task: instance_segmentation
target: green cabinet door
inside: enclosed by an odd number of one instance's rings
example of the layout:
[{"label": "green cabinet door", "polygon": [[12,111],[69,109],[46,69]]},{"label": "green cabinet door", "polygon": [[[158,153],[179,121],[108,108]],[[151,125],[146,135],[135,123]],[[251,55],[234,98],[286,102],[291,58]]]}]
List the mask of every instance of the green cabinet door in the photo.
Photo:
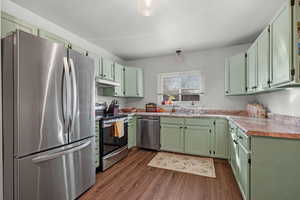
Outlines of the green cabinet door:
[{"label": "green cabinet door", "polygon": [[184,153],[184,137],[183,128],[179,126],[175,125],[170,125],[162,124],[161,127],[161,149],[167,151]]},{"label": "green cabinet door", "polygon": [[71,47],[72,49],[78,52],[82,55],[86,56],[87,54],[87,53],[86,49],[83,48],[77,45],[72,44]]},{"label": "green cabinet door", "polygon": [[193,126],[189,126],[185,128],[185,140],[184,138],[185,144],[185,153],[199,155],[205,156],[209,156],[211,151],[210,148],[211,147],[210,142],[210,138],[212,133],[210,127]]},{"label": "green cabinet door", "polygon": [[137,97],[137,89],[138,91],[137,84],[137,68],[131,67],[125,67],[125,96],[128,97]]},{"label": "green cabinet door", "polygon": [[271,86],[277,85],[289,82],[292,78],[291,74],[292,60],[292,31],[291,6],[288,4],[286,4],[275,19],[271,25],[271,52],[272,57],[271,58],[272,62],[271,75]]},{"label": "green cabinet door", "polygon": [[112,60],[108,59],[102,58],[102,75],[103,79],[110,80],[114,80],[114,62]]},{"label": "green cabinet door", "polygon": [[134,117],[129,121],[128,126],[128,148],[131,148],[136,146],[136,117]]},{"label": "green cabinet door", "polygon": [[40,29],[38,31],[38,36],[42,37],[43,38],[47,39],[54,42],[61,43],[65,45],[65,47],[69,47],[69,45],[70,43],[66,40],[65,39],[54,34],[44,30]]},{"label": "green cabinet door", "polygon": [[227,159],[228,157],[228,124],[227,120],[216,120],[215,124],[214,137],[214,143],[213,152],[214,156],[218,158],[222,158]]},{"label": "green cabinet door", "polygon": [[230,71],[229,58],[226,58],[225,61],[225,95],[229,95],[230,93]]},{"label": "green cabinet door", "polygon": [[144,78],[143,69],[141,68],[137,68],[137,97],[143,97],[144,95]]},{"label": "green cabinet door", "polygon": [[229,83],[230,89],[230,95],[236,95],[245,94],[246,90],[246,65],[245,54],[243,53],[236,55],[229,58],[230,79]]},{"label": "green cabinet door", "polygon": [[255,92],[257,88],[257,42],[255,42],[249,49],[247,52],[247,91],[250,92]]},{"label": "green cabinet door", "polygon": [[238,179],[239,173],[239,160],[238,147],[236,139],[236,136],[232,134],[230,134],[230,159],[231,157],[230,163],[233,171],[236,178],[237,179]]},{"label": "green cabinet door", "polygon": [[119,87],[115,87],[115,91],[114,96],[116,96],[120,97],[124,96],[125,89],[124,86],[124,66],[121,65],[117,63],[115,63],[115,68],[114,72],[115,72],[114,76],[115,78],[115,82],[119,83],[120,85]]},{"label": "green cabinet door", "polygon": [[36,35],[37,35],[37,27],[34,26],[27,23],[12,16],[4,12],[1,12],[1,37],[5,37],[6,36],[12,32],[16,31],[17,29],[29,33]]},{"label": "green cabinet door", "polygon": [[262,33],[259,37],[257,41],[257,58],[258,78],[258,84],[257,86],[259,91],[269,88],[269,84],[270,62],[270,29],[268,26]]},{"label": "green cabinet door", "polygon": [[88,52],[88,56],[92,58],[94,60],[96,72],[96,77],[98,78],[102,78],[101,75],[102,71],[101,73],[101,57],[95,53],[91,52]]},{"label": "green cabinet door", "polygon": [[245,200],[249,200],[250,182],[249,175],[250,177],[250,167],[249,162],[250,154],[246,148],[242,147],[244,146],[240,144],[238,145],[239,151],[238,150],[239,157],[238,155],[239,161],[239,181],[242,194]]}]

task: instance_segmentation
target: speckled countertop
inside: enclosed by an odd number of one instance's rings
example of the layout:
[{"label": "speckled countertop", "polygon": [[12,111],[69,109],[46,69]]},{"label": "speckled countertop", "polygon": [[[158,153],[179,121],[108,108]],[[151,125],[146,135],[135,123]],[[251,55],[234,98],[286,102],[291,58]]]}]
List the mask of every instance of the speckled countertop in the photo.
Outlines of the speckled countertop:
[{"label": "speckled countertop", "polygon": [[235,114],[226,114],[222,113],[218,114],[217,113],[211,114],[197,114],[189,113],[191,114],[181,113],[155,113],[139,112],[132,115],[141,116],[149,116],[172,117],[179,117],[204,118],[208,117],[209,118],[225,118],[231,121],[244,131],[247,135],[252,136],[274,137],[281,138],[300,139],[300,125],[296,123],[292,123],[286,124],[281,121],[272,119],[250,118],[252,117],[240,116],[239,114],[233,115]]}]

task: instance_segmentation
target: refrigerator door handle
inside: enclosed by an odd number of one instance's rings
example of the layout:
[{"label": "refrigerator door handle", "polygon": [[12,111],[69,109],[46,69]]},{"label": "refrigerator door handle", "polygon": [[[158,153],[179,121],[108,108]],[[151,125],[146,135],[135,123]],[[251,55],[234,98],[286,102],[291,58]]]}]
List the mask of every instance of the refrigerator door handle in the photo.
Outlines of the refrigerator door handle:
[{"label": "refrigerator door handle", "polygon": [[66,107],[64,111],[63,110],[64,115],[65,125],[66,129],[68,130],[70,123],[70,119],[71,115],[70,112],[71,98],[70,94],[71,86],[70,73],[69,66],[68,62],[67,57],[65,57],[63,58],[64,68],[65,75],[66,87]]},{"label": "refrigerator door handle", "polygon": [[70,153],[75,153],[73,152],[79,151],[87,147],[91,144],[91,141],[89,141],[81,145],[71,148],[67,150],[58,152],[56,153],[40,156],[37,157],[33,159],[32,160],[33,163],[38,163],[45,162],[49,160],[53,160],[54,159]]},{"label": "refrigerator door handle", "polygon": [[70,133],[72,133],[74,128],[74,123],[78,108],[77,95],[77,82],[76,77],[75,68],[74,64],[73,59],[70,58],[69,61],[71,69],[71,74],[72,80],[73,86],[72,84],[73,96],[72,95],[73,103],[72,114],[71,121],[72,119],[71,124],[71,129]]}]

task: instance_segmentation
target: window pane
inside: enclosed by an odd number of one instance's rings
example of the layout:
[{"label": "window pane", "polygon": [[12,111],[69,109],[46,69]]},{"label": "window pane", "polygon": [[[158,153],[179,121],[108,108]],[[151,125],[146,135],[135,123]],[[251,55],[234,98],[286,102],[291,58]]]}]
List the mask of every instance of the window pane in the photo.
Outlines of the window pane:
[{"label": "window pane", "polygon": [[181,77],[181,88],[186,89],[200,89],[200,79],[199,75],[184,75],[182,76]]},{"label": "window pane", "polygon": [[171,77],[164,77],[163,80],[163,93],[165,94],[169,94],[173,93],[178,94],[180,88],[181,82],[181,80],[179,76],[175,76]]},{"label": "window pane", "polygon": [[[179,101],[179,95],[177,94],[173,94],[175,95],[171,95],[172,96],[176,99],[171,100],[174,101]],[[168,101],[170,96],[169,97],[169,95],[163,95],[163,101]]]}]

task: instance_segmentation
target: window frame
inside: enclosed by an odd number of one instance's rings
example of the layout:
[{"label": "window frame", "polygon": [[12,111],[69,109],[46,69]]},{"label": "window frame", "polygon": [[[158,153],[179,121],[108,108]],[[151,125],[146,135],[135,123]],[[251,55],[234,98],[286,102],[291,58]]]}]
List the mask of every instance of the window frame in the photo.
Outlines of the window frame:
[{"label": "window frame", "polygon": [[[201,100],[201,95],[205,94],[205,77],[203,72],[199,71],[187,71],[183,72],[175,72],[165,73],[161,73],[157,75],[157,102],[160,106],[163,100],[163,78],[167,77],[171,77],[183,75],[194,75],[198,74],[200,78],[200,90],[199,94],[200,98],[200,101],[182,101],[182,95],[183,94],[179,93],[179,101],[174,102],[174,104],[178,104],[192,102],[200,102]],[[180,91],[182,89],[181,87]]]}]

